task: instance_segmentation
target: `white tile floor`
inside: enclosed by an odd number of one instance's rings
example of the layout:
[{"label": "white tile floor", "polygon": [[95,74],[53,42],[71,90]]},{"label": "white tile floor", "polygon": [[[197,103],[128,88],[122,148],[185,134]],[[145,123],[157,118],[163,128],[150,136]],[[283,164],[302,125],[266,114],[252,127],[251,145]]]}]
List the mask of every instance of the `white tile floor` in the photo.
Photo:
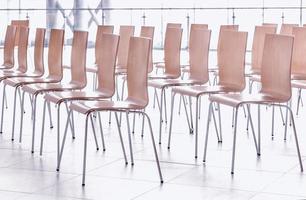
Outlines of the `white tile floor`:
[{"label": "white tile floor", "polygon": [[[271,109],[262,107],[262,155],[257,158],[251,133],[246,131],[246,121],[243,115],[242,108],[239,116],[236,158],[236,170],[234,175],[230,175],[232,139],[231,117],[232,113],[231,108],[222,107],[223,144],[217,143],[213,127],[211,130],[206,164],[202,162],[204,138],[207,114],[207,99],[203,98],[199,137],[199,158],[194,160],[194,135],[189,134],[184,114],[179,115],[176,108],[175,113],[171,150],[167,150],[167,140],[168,132],[167,125],[163,127],[162,145],[157,145],[165,184],[160,185],[147,125],[145,129],[145,136],[141,139],[140,132],[141,118],[137,116],[135,132],[132,139],[134,148],[135,166],[125,165],[114,119],[109,126],[108,121],[108,113],[102,114],[103,128],[106,141],[106,151],[96,151],[94,141],[90,130],[88,152],[86,186],[82,187],[81,182],[84,128],[84,116],[75,114],[76,126],[76,140],[68,138],[60,172],[56,172],[56,129],[46,129],[44,151],[43,156],[39,156],[39,145],[42,109],[42,98],[38,100],[38,114],[35,150],[34,154],[30,154],[31,138],[31,123],[29,102],[27,102],[24,126],[24,135],[22,144],[10,141],[11,135],[12,90],[8,90],[9,108],[5,110],[4,131],[0,136],[0,199],[6,200],[53,199],[67,200],[76,199],[199,199],[248,199],[256,200],[263,199],[306,199],[306,174],[300,172],[292,131],[290,127],[287,141],[282,140],[284,127],[281,122],[280,117],[276,117],[275,139],[271,140]],[[304,133],[305,127],[306,112],[305,108],[301,107],[299,116],[295,116],[303,162],[306,167],[306,137]],[[154,129],[155,138],[158,139],[158,110],[152,108],[152,98],[147,110],[151,117]],[[122,126],[127,151],[128,147],[125,119]],[[19,107],[18,109],[16,133],[17,138],[19,135]],[[256,121],[256,110],[255,105],[252,110],[254,121]],[[293,108],[296,104],[296,96],[294,92]],[[54,122],[55,122],[55,109],[52,105]],[[101,139],[98,135],[98,141],[101,146]],[[63,108],[62,117],[66,116]],[[64,127],[65,119],[60,126]],[[278,109],[276,113],[279,116]]]}]

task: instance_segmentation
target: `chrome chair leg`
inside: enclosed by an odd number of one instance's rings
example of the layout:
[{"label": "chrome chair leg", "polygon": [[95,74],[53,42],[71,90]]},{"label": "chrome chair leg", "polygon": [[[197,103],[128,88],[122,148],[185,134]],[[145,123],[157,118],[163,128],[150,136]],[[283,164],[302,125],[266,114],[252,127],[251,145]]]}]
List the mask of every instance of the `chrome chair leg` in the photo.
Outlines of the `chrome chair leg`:
[{"label": "chrome chair leg", "polygon": [[36,117],[36,110],[37,104],[36,106],[37,99],[37,95],[39,94],[34,94],[33,99],[33,120],[32,125],[33,123],[32,128],[32,142],[31,153],[34,153],[35,137],[35,133]]},{"label": "chrome chair leg", "polygon": [[166,148],[170,149],[171,138],[172,132],[173,115],[174,106],[174,102],[176,93],[172,92],[171,99],[171,104],[170,119],[169,131],[168,138],[168,147]]},{"label": "chrome chair leg", "polygon": [[40,150],[40,155],[42,155],[43,148],[44,134],[45,119],[45,115],[47,102],[48,101],[44,100],[43,110],[42,123],[41,135]]},{"label": "chrome chair leg", "polygon": [[4,112],[5,99],[6,93],[5,94],[6,85],[4,85],[3,90],[2,106],[1,115],[1,120],[0,133],[3,133],[3,126]]},{"label": "chrome chair leg", "polygon": [[103,129],[102,125],[100,112],[98,112],[98,117],[100,129],[101,138],[102,142],[103,151],[107,150],[106,149],[105,146],[105,142],[104,138]]},{"label": "chrome chair leg", "polygon": [[60,170],[60,166],[61,162],[64,149],[66,139],[68,128],[69,123],[71,114],[72,112],[72,110],[70,110],[67,117],[65,128],[62,142],[60,153],[57,165],[56,171],[59,171]]},{"label": "chrome chair leg", "polygon": [[290,107],[287,107],[288,111],[289,110],[292,122],[292,124],[294,132],[294,136],[297,150],[298,157],[299,161],[300,167],[301,172],[303,172],[303,165],[301,157],[300,149],[299,148],[299,144],[297,136],[296,128],[294,119],[293,114],[293,113]]},{"label": "chrome chair leg", "polygon": [[190,119],[191,131],[193,134],[194,130],[193,125],[193,121],[192,106],[192,100],[190,95],[189,97],[189,101],[190,115]]},{"label": "chrome chair leg", "polygon": [[118,130],[120,140],[123,153],[125,161],[126,166],[128,163],[126,154],[124,145],[122,137],[121,128],[120,128],[118,116],[116,112],[113,113],[115,113],[115,117]]},{"label": "chrome chair leg", "polygon": [[52,115],[50,103],[49,101],[47,104],[49,116],[50,129],[52,129],[53,128]]},{"label": "chrome chair leg", "polygon": [[[20,117],[20,127],[19,140],[20,144],[22,141],[22,137],[23,123],[24,112],[20,112],[21,116]],[[23,90],[22,94],[21,109],[21,111],[24,110],[24,103],[25,93]]]},{"label": "chrome chair leg", "polygon": [[207,148],[208,142],[208,138],[210,125],[211,117],[212,113],[211,113],[213,110],[213,102],[210,102],[208,112],[207,122],[206,129],[206,135],[204,148],[203,161],[204,162],[206,162]]},{"label": "chrome chair leg", "polygon": [[189,119],[188,110],[187,109],[185,96],[182,96],[183,103],[185,111],[186,118],[190,133],[194,132],[193,131],[191,127],[191,123]]},{"label": "chrome chair leg", "polygon": [[151,136],[152,143],[155,157],[156,162],[157,166],[160,179],[160,182],[163,183],[163,178],[160,166],[160,164],[157,152],[155,141],[153,133],[153,131],[150,118],[149,117],[146,113],[142,112],[142,113],[147,119],[149,125]]},{"label": "chrome chair leg", "polygon": [[133,150],[131,138],[131,134],[130,125],[129,118],[128,114],[130,113],[126,112],[126,117],[127,125],[128,135],[129,145],[130,153],[131,161],[131,165],[134,165]]},{"label": "chrome chair leg", "polygon": [[235,159],[236,143],[237,128],[238,114],[239,106],[237,106],[235,112],[235,116],[234,131],[233,145],[232,150],[232,161],[231,174],[234,174],[234,169]]},{"label": "chrome chair leg", "polygon": [[250,109],[250,105],[248,103],[247,106],[247,110],[250,122],[252,133],[255,146],[257,154],[258,155],[260,155],[260,152],[258,151],[258,147],[256,138],[255,131],[252,118]]},{"label": "chrome chair leg", "polygon": [[91,117],[91,113],[90,113],[86,115],[85,128],[84,144],[84,148],[83,161],[83,167],[82,182],[82,186],[85,186],[85,182],[86,170],[86,164],[87,148],[87,143],[88,127],[88,119],[90,115]]},{"label": "chrome chair leg", "polygon": [[98,152],[99,148],[99,147],[96,135],[96,131],[95,126],[93,121],[93,117],[91,113],[90,118],[91,124],[94,138],[96,146],[96,149]]},{"label": "chrome chair leg", "polygon": [[[11,140],[14,141],[15,124],[15,120],[16,106],[17,94],[18,88],[15,88],[14,95],[13,112],[12,127],[12,133]],[[21,111],[22,113],[22,110]]]},{"label": "chrome chair leg", "polygon": [[162,117],[163,113],[162,110],[163,112],[162,108],[163,110],[163,101],[164,97],[163,99],[164,91],[163,93],[164,88],[161,89],[161,93],[160,108],[160,116],[159,131],[159,144],[161,144],[162,127],[162,123],[163,121]]}]

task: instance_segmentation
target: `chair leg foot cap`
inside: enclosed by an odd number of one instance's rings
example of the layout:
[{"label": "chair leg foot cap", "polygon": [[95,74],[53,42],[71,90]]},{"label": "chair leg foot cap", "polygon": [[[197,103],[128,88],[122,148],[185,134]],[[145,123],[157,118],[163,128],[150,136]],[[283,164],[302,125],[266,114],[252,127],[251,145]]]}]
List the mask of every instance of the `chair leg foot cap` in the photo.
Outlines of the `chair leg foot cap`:
[{"label": "chair leg foot cap", "polygon": [[235,172],[231,172],[232,176],[234,173]]},{"label": "chair leg foot cap", "polygon": [[82,187],[86,186],[84,185],[86,184],[82,183]]},{"label": "chair leg foot cap", "polygon": [[14,141],[14,138],[12,138],[11,141]]},{"label": "chair leg foot cap", "polygon": [[56,171],[59,172],[59,168],[57,168]]},{"label": "chair leg foot cap", "polygon": [[99,151],[99,148],[96,148],[97,151]]},{"label": "chair leg foot cap", "polygon": [[162,185],[164,182],[163,180],[160,181]]},{"label": "chair leg foot cap", "polygon": [[31,151],[32,155],[34,152],[35,151]]}]

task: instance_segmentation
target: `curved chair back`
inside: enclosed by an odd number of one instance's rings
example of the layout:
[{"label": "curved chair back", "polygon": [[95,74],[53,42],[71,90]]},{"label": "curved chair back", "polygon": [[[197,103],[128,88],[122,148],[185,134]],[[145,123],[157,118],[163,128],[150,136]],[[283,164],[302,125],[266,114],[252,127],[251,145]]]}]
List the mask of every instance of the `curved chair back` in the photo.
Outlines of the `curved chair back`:
[{"label": "curved chair back", "polygon": [[43,75],[44,73],[44,49],[45,35],[46,29],[42,28],[37,28],[36,31],[35,39],[34,56],[34,68],[35,66],[34,72],[40,75]]},{"label": "curved chair back", "polygon": [[115,26],[107,25],[99,25],[97,29],[96,37],[95,48],[95,63],[98,63],[98,60],[101,54],[102,54],[101,50],[102,46],[101,48],[102,43],[100,41],[102,40],[103,36],[104,33],[111,34],[113,33],[114,27]]},{"label": "curved chair back", "polygon": [[166,27],[166,31],[168,28],[181,28],[182,24],[178,23],[167,23]]},{"label": "curved chair back", "polygon": [[278,24],[274,23],[262,23],[262,26],[268,26],[273,27],[277,29],[278,28]]},{"label": "curved chair back", "polygon": [[[219,49],[220,39],[220,38],[224,31],[228,30],[233,31],[238,31],[239,27],[239,25],[221,25],[219,31],[219,35],[218,40],[217,49]],[[217,52],[217,57],[218,55],[218,50]]]},{"label": "curved chair back", "polygon": [[25,26],[20,26],[18,27],[19,31],[20,35],[19,34],[18,51],[18,67],[17,69],[22,72],[26,72],[27,70],[27,58],[28,42],[29,32],[29,28]]},{"label": "curved chair back", "polygon": [[179,77],[181,73],[180,64],[180,55],[181,45],[182,33],[182,29],[180,28],[168,28],[166,33],[164,49],[165,68],[165,72],[166,74],[170,74],[174,77],[178,78]]},{"label": "curved chair back", "polygon": [[120,30],[119,32],[120,38],[118,50],[117,59],[117,66],[119,66],[122,68],[126,68],[127,66],[128,53],[130,38],[134,35],[134,31],[135,27],[133,26],[120,26]]},{"label": "curved chair back", "polygon": [[151,73],[153,70],[153,45],[154,31],[154,27],[152,26],[142,26],[141,29],[140,33],[140,37],[145,37],[151,39],[150,42],[150,49],[149,60],[148,69],[148,73]]},{"label": "curved chair back", "polygon": [[53,78],[59,81],[62,79],[63,75],[63,71],[62,58],[63,54],[64,34],[64,30],[60,29],[51,29],[49,44],[48,51],[48,63],[49,77]]},{"label": "curved chair back", "polygon": [[101,42],[101,58],[97,64],[98,66],[98,85],[97,90],[100,91],[108,93],[112,95],[114,94],[115,90],[115,71],[117,52],[118,51],[119,37],[118,35],[108,34],[104,34],[100,42]]},{"label": "curved chair back", "polygon": [[300,25],[296,24],[283,24],[281,25],[280,34],[291,35],[292,35],[292,32],[294,27],[298,27]]},{"label": "curved chair back", "polygon": [[73,35],[73,39],[71,53],[71,83],[77,83],[81,88],[85,87],[87,82],[86,75],[86,54],[87,50],[88,32],[86,31],[74,31]]},{"label": "curved chair back", "polygon": [[194,29],[191,33],[189,43],[189,52],[190,74],[190,78],[193,79],[201,81],[204,85],[209,79],[208,72],[208,64],[209,50],[210,42],[211,30],[201,29]]},{"label": "curved chair back", "polygon": [[291,73],[294,74],[300,75],[305,77],[306,75],[306,58],[305,54],[306,50],[306,27],[294,27],[292,33],[294,36],[294,43],[293,47],[292,60]]},{"label": "curved chair back", "polygon": [[219,72],[219,85],[227,85],[240,91],[242,91],[245,87],[245,78],[244,74],[245,64],[245,57],[247,41],[247,32],[233,31],[224,31],[220,38],[220,45],[218,50],[219,54],[218,58]]},{"label": "curved chair back", "polygon": [[148,70],[146,66],[148,65],[150,48],[150,39],[146,38],[136,37],[131,37],[129,49],[128,59],[127,74],[127,79],[128,95],[127,100],[133,100],[139,102],[139,106],[140,105],[144,107],[148,104],[148,92],[147,81],[148,83],[147,72]]},{"label": "curved chair back", "polygon": [[294,38],[293,36],[282,35],[272,34],[267,34],[265,39],[265,43],[264,47],[262,64],[261,77],[262,87],[261,92],[269,94],[278,99],[283,99],[281,100],[288,101],[291,97],[291,63],[293,46]]},{"label": "curved chair back", "polygon": [[252,53],[251,61],[252,65],[251,66],[252,70],[254,70],[260,72],[262,63],[263,49],[264,48],[265,36],[268,33],[275,34],[277,30],[278,29],[274,26],[255,26],[254,37],[253,36]]},{"label": "curved chair back", "polygon": [[2,65],[8,69],[14,67],[14,53],[15,39],[17,28],[16,26],[8,25],[6,31],[4,45],[3,63]]},{"label": "curved chair back", "polygon": [[11,23],[11,25],[13,25],[17,27],[16,37],[15,40],[15,45],[13,46],[18,46],[19,39],[20,33],[18,29],[18,27],[22,26],[27,27],[29,27],[29,20],[12,20]]}]

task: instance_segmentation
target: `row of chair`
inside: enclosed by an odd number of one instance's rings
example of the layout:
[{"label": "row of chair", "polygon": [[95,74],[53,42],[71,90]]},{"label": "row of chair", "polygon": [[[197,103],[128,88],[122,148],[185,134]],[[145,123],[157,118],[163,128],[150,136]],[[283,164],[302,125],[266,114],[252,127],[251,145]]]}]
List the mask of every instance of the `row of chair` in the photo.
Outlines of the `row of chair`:
[{"label": "row of chair", "polygon": [[[117,112],[125,113],[128,126],[129,145],[132,165],[134,162],[130,128],[129,123],[129,113],[139,113],[148,119],[155,158],[161,182],[163,181],[156,149],[150,118],[144,111],[148,103],[148,85],[162,90],[159,104],[160,112],[160,137],[163,111],[163,104],[166,105],[165,89],[172,86],[171,123],[173,116],[174,95],[179,94],[190,97],[190,117],[191,115],[191,97],[196,97],[196,124],[195,133],[196,139],[195,154],[197,158],[198,129],[198,118],[200,102],[199,97],[204,94],[210,95],[210,100],[217,103],[219,115],[219,129],[218,140],[222,142],[220,104],[229,105],[236,108],[235,121],[235,131],[237,124],[237,113],[240,105],[247,104],[248,112],[250,103],[279,105],[288,108],[291,114],[291,118],[294,125],[294,121],[290,107],[278,103],[286,103],[291,97],[291,56],[294,60],[294,49],[298,48],[292,36],[279,35],[258,31],[270,26],[255,27],[260,34],[259,40],[253,40],[254,53],[258,57],[251,62],[259,61],[260,70],[256,73],[261,75],[262,89],[260,95],[240,96],[245,87],[245,58],[247,39],[247,33],[238,31],[238,26],[225,26],[224,30],[220,30],[217,53],[218,65],[213,74],[218,77],[218,84],[211,86],[205,85],[209,79],[208,57],[211,31],[205,26],[198,26],[192,29],[190,36],[188,68],[183,68],[190,74],[188,79],[181,79],[180,51],[180,43],[182,35],[182,29],[178,27],[168,27],[166,32],[164,54],[164,64],[157,63],[155,64],[164,67],[164,72],[156,74],[150,73],[153,69],[152,50],[152,41],[154,28],[147,29],[143,28],[142,37],[134,37],[130,36],[125,40],[122,33],[118,35],[101,32],[96,42],[96,64],[93,70],[97,75],[97,86],[94,92],[83,91],[87,83],[86,74],[86,54],[88,33],[84,31],[74,31],[71,53],[71,66],[67,67],[71,69],[71,81],[67,84],[60,84],[63,77],[63,69],[62,60],[63,52],[64,30],[51,29],[48,51],[48,60],[49,76],[43,78],[44,70],[43,53],[45,29],[37,29],[36,33],[34,53],[35,70],[31,75],[27,71],[26,65],[22,66],[26,61],[29,28],[25,26],[17,27],[13,25],[7,28],[7,37],[15,38],[16,30],[19,29],[20,35],[18,46],[18,68],[14,70],[10,69],[3,69],[1,76],[4,84],[2,105],[1,132],[3,123],[5,87],[10,86],[15,87],[14,106],[14,114],[16,107],[16,99],[19,92],[21,104],[20,137],[21,142],[25,92],[31,95],[33,124],[32,137],[32,154],[34,151],[37,96],[44,93],[44,104],[41,137],[40,153],[42,154],[43,146],[45,117],[46,109],[49,109],[50,126],[52,127],[50,103],[55,103],[57,107],[57,170],[59,170],[69,126],[74,139],[74,123],[73,112],[79,112],[86,116],[85,127],[83,173],[83,186],[85,182],[86,160],[88,123],[90,119],[93,128],[93,115],[96,111],[99,121],[103,150],[105,150],[100,111],[114,111],[122,148],[126,165],[127,159],[121,133],[120,122]],[[117,101],[110,100],[116,91],[116,75],[125,75],[127,83],[127,97],[124,101],[121,96]],[[64,102],[68,115],[62,142],[60,142],[60,106]],[[119,61],[120,44],[122,40],[128,42],[128,48],[120,50],[127,52],[126,63],[121,65]],[[208,141],[209,123],[214,115],[212,102],[209,109],[204,160]],[[251,115],[249,115],[250,122],[258,155],[260,154],[260,132],[256,140],[252,122]],[[234,170],[234,162],[236,135],[236,131],[234,136],[232,173]],[[298,154],[302,171],[302,166],[297,137],[295,132]],[[99,147],[94,127],[93,131],[97,150]],[[15,113],[13,117],[12,141],[14,137]],[[168,147],[170,149],[171,128],[170,124]],[[278,74],[273,80],[270,76],[276,70]],[[10,44],[7,39],[6,47],[16,42],[12,39]],[[298,30],[305,31],[305,28],[292,28]],[[194,124],[190,118],[190,127]],[[183,104],[187,113],[186,103]],[[4,51],[5,58],[8,51]]]}]

